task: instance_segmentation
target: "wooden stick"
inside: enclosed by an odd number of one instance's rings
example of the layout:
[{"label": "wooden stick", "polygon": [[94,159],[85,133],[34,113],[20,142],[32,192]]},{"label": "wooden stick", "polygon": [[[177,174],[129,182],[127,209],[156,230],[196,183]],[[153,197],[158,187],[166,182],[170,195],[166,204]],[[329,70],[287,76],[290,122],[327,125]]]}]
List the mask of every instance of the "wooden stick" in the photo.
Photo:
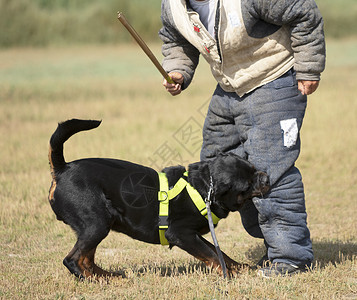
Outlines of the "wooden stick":
[{"label": "wooden stick", "polygon": [[130,24],[125,17],[122,12],[118,12],[118,19],[129,32],[145,53],[150,59],[156,67],[158,70],[166,80],[169,83],[176,84],[163,68],[156,58],[152,52],[143,40],[135,30]]}]

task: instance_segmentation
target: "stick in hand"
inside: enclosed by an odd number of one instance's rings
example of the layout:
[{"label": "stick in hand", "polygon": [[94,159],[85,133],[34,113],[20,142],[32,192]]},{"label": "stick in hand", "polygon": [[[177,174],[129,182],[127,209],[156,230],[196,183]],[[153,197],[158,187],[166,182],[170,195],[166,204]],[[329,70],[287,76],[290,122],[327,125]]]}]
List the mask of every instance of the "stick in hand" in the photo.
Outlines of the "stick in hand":
[{"label": "stick in hand", "polygon": [[166,80],[169,83],[175,84],[175,83],[172,79],[166,72],[156,58],[152,52],[143,40],[135,30],[129,23],[125,17],[122,12],[118,12],[118,19],[129,32],[145,53],[150,59],[156,67],[158,70]]}]

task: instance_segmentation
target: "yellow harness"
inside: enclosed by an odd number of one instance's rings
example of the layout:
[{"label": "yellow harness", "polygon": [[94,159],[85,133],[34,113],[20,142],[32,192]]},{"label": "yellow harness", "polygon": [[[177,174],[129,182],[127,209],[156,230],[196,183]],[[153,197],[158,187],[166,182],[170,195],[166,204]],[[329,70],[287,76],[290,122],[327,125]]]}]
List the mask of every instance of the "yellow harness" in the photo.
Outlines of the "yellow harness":
[{"label": "yellow harness", "polygon": [[[165,173],[158,173],[159,176],[160,190],[158,193],[159,209],[159,233],[160,241],[161,245],[168,245],[169,243],[165,237],[165,233],[168,228],[169,202],[178,195],[186,188],[187,191],[191,199],[201,214],[208,219],[206,206],[205,202],[202,198],[198,191],[191,186],[187,181],[187,180],[181,177],[172,189],[169,189],[168,180]],[[220,219],[212,213],[212,217],[214,225],[218,223]],[[185,172],[183,175],[187,177],[189,172]]]}]

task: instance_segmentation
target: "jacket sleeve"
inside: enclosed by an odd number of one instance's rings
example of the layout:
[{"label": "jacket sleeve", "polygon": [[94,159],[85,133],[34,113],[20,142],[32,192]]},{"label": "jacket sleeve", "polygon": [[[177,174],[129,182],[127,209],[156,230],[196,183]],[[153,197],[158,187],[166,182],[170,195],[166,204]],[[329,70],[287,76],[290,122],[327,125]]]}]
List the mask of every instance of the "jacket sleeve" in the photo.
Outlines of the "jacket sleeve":
[{"label": "jacket sleeve", "polygon": [[186,40],[179,32],[174,24],[171,10],[168,1],[163,0],[161,10],[161,18],[163,26],[159,32],[159,36],[163,42],[162,49],[162,53],[164,57],[162,65],[167,73],[174,71],[181,73],[184,77],[184,81],[182,85],[182,89],[187,88],[191,82],[199,61],[199,51]]},{"label": "jacket sleeve", "polygon": [[290,27],[292,48],[294,55],[295,63],[294,68],[297,74],[297,80],[319,80],[321,74],[325,67],[325,43],[323,27],[323,19],[314,0],[253,0],[253,4],[250,9],[252,16],[263,20],[268,23],[274,24],[280,26],[287,25]]}]

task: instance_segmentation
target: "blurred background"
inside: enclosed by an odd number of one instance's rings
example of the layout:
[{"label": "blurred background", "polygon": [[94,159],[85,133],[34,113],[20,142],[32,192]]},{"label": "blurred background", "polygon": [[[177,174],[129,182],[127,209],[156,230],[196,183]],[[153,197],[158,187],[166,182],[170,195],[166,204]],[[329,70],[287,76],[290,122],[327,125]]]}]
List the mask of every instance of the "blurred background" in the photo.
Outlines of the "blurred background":
[{"label": "blurred background", "polygon": [[0,47],[27,46],[43,46],[58,45],[100,43],[116,43],[120,41],[127,41],[131,38],[123,31],[118,30],[119,26],[116,14],[117,11],[123,11],[130,22],[135,24],[135,28],[142,36],[146,40],[153,40],[158,39],[157,32],[160,27],[160,12],[161,0],[133,0],[129,1],[117,0],[107,0],[103,1],[89,0],[0,0]]},{"label": "blurred background", "polygon": [[[118,30],[118,22],[115,15],[118,10],[125,12],[126,16],[146,41],[158,41],[157,32],[161,26],[160,17],[161,0],[132,0],[128,1],[120,0],[107,0],[103,1],[89,0],[0,0],[0,47],[29,46],[42,46],[99,43],[117,43],[121,41],[127,41],[131,38],[123,31]],[[318,5],[324,17],[326,36],[332,38],[340,38],[357,34],[357,0],[316,0]]]}]

